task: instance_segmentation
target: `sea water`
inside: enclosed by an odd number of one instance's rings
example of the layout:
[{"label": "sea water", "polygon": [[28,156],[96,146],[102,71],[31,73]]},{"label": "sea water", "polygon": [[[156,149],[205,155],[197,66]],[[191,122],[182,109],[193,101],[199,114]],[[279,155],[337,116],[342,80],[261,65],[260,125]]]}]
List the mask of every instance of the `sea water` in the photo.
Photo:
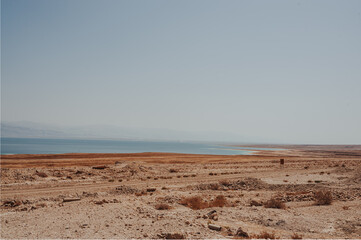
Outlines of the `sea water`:
[{"label": "sea water", "polygon": [[[214,144],[204,143],[176,142],[154,141],[110,140],[90,140],[68,139],[51,139],[29,138],[1,138],[1,154],[47,154],[70,153],[129,153],[152,152],[182,153],[195,154],[228,155],[243,155],[252,154],[252,150],[268,150],[263,148],[233,147]],[[276,149],[267,149],[271,151]]]}]

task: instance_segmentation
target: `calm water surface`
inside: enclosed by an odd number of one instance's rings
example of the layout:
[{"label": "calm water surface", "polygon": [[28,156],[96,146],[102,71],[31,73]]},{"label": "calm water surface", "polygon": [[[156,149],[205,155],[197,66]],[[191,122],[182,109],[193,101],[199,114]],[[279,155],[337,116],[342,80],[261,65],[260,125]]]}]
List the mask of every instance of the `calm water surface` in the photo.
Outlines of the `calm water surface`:
[{"label": "calm water surface", "polygon": [[197,143],[173,142],[136,141],[118,140],[88,140],[66,139],[45,139],[23,138],[1,138],[1,154],[46,154],[69,153],[128,153],[151,152],[166,152],[179,153],[200,154],[223,155],[245,155],[253,153],[244,149],[261,150],[277,150],[275,149],[254,148],[234,147]]}]

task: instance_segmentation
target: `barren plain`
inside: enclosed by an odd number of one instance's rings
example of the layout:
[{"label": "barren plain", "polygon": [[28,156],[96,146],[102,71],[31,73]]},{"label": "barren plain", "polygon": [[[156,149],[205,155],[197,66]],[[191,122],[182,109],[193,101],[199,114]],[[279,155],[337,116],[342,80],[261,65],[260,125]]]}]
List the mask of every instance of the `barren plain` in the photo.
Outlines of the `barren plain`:
[{"label": "barren plain", "polygon": [[[67,154],[45,155],[1,155],[1,238],[113,238],[138,238],[142,239],[167,238],[285,238],[289,239],[306,238],[361,238],[361,146],[318,146],[314,145],[280,146],[256,146],[283,148],[283,151],[259,151],[251,155],[236,155],[232,156],[161,153],[114,154]],[[284,159],[284,164],[280,164],[280,159]]]}]

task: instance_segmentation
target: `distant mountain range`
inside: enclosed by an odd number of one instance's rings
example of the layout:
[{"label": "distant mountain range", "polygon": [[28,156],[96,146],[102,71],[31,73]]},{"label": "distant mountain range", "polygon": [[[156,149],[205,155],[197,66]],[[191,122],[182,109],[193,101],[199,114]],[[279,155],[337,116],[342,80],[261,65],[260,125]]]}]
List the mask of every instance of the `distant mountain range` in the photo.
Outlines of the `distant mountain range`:
[{"label": "distant mountain range", "polygon": [[44,124],[29,122],[1,122],[1,137],[16,138],[62,138],[67,139],[71,138],[82,139],[112,139],[145,140],[178,141],[200,141],[240,143],[251,143],[260,142],[259,139],[246,138],[236,134],[219,132],[190,132],[165,129],[135,128],[129,128],[105,125],[78,126],[66,127]]}]

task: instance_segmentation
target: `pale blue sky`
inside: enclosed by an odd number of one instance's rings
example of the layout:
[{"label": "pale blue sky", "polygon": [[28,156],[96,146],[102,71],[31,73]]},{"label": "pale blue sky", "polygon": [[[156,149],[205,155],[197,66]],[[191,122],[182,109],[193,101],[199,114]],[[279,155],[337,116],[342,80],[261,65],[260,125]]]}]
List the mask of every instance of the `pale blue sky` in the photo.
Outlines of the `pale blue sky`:
[{"label": "pale blue sky", "polygon": [[166,0],[162,1],[58,0],[2,0],[1,5],[1,48],[2,72],[1,93],[2,121],[27,121],[63,125],[84,125],[103,124],[130,127],[163,128],[192,131],[220,131],[261,138],[271,142],[290,143],[320,143],[361,144],[361,0],[321,1],[256,1]]}]

